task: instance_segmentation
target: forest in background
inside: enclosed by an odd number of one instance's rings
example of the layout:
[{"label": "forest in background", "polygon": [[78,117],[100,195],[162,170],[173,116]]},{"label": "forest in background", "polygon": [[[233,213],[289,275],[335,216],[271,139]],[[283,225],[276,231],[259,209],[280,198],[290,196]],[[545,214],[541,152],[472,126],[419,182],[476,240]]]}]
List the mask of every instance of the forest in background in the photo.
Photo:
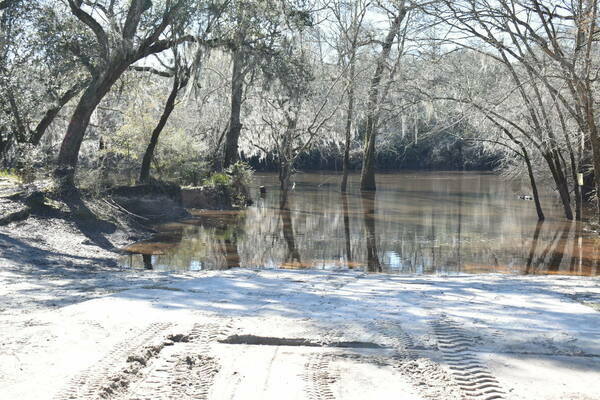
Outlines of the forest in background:
[{"label": "forest in background", "polygon": [[256,168],[277,170],[283,194],[287,192],[297,169],[331,168],[343,170],[340,186],[345,192],[347,171],[361,169],[361,190],[375,190],[375,169],[495,169],[511,177],[528,179],[539,219],[545,218],[538,196],[539,185],[555,190],[568,219],[581,219],[583,201],[594,201],[600,177],[600,133],[598,129],[598,2],[594,0],[270,0],[1,0],[0,7],[0,152],[3,168],[29,180],[52,176],[61,190],[76,187],[105,187],[118,183],[173,181],[182,185],[201,185],[210,174],[230,168],[243,158]]}]

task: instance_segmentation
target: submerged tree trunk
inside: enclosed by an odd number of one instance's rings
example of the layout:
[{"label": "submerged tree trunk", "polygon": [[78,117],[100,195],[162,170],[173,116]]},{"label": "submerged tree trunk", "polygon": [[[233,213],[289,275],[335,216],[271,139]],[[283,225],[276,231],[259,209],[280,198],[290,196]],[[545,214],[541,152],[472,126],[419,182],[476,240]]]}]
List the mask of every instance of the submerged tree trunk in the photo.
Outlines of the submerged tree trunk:
[{"label": "submerged tree trunk", "polygon": [[380,87],[383,73],[390,55],[393,43],[400,31],[401,24],[408,11],[404,7],[399,11],[399,15],[393,19],[392,24],[383,44],[381,53],[377,59],[376,69],[370,84],[367,108],[367,122],[363,160],[363,164],[361,174],[361,190],[366,191],[376,191],[375,172],[375,147],[378,124],[379,105],[381,101],[380,96]]},{"label": "submerged tree trunk", "polygon": [[139,182],[142,183],[148,183],[150,176],[150,171],[151,163],[153,159],[156,146],[157,146],[159,137],[175,107],[176,98],[180,90],[186,86],[188,78],[185,75],[180,81],[179,74],[176,71],[172,88],[165,105],[163,112],[159,121],[152,133],[151,138],[144,155],[140,171]]},{"label": "submerged tree trunk", "polygon": [[352,80],[354,79],[355,71],[354,59],[350,59],[351,65],[349,74],[350,78],[350,82],[348,90],[348,105],[346,118],[345,135],[345,142],[343,162],[343,172],[341,184],[341,190],[344,194],[347,189],[347,185],[349,170],[349,165],[351,142],[351,137],[352,123],[354,111],[354,86]]},{"label": "submerged tree trunk", "polygon": [[291,177],[291,168],[287,162],[280,162],[279,173],[278,177],[280,182],[280,209],[287,208],[288,204],[288,200],[289,192],[291,184],[290,185]]},{"label": "submerged tree trunk", "polygon": [[538,221],[542,221],[546,219],[545,218],[540,201],[539,194],[536,181],[531,162],[527,153],[525,149],[522,150],[525,150],[524,157],[527,168],[529,178],[533,197],[536,209],[536,212],[538,217]]},{"label": "submerged tree trunk", "polygon": [[556,245],[550,256],[549,260],[546,264],[548,272],[557,272],[559,271],[565,255],[566,246],[567,242],[570,232],[571,228],[571,224],[563,226],[561,230],[561,234],[556,243]]},{"label": "submerged tree trunk", "polygon": [[225,143],[225,149],[223,167],[226,168],[238,161],[239,155],[238,144],[242,126],[240,117],[243,98],[244,77],[244,53],[238,48],[233,54],[232,83],[230,120]]},{"label": "submerged tree trunk", "polygon": [[489,116],[488,117],[495,125],[499,127],[506,136],[515,144],[521,149],[521,153],[516,152],[524,159],[526,164],[534,201],[539,221],[543,221],[545,218],[540,201],[539,194],[535,177],[528,150],[526,146],[519,140],[507,129],[501,125],[499,123]]},{"label": "submerged tree trunk", "polygon": [[592,126],[590,130],[590,138],[592,146],[592,157],[594,173],[594,184],[596,192],[597,222],[600,222],[600,137],[598,133],[597,128],[594,122],[592,122]]},{"label": "submerged tree trunk", "polygon": [[290,210],[286,207],[287,208],[281,208],[280,213],[281,216],[284,239],[286,242],[288,249],[286,261],[294,263],[294,262],[301,263],[301,257],[295,242],[295,238],[292,219]]},{"label": "submerged tree trunk", "polygon": [[560,161],[557,157],[555,153],[544,153],[542,154],[548,165],[552,175],[555,183],[557,187],[565,215],[568,220],[573,220],[573,214],[571,206],[570,194],[569,193],[568,184],[564,175]]}]

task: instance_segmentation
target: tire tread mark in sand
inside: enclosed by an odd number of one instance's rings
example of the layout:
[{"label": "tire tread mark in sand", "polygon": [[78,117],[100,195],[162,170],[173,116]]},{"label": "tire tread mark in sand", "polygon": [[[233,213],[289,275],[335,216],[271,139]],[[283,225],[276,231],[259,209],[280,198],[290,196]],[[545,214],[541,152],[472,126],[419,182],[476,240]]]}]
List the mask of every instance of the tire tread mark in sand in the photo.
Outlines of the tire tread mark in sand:
[{"label": "tire tread mark in sand", "polygon": [[174,344],[164,351],[158,359],[153,362],[138,383],[131,389],[130,393],[126,398],[132,400],[146,400],[189,399],[200,400],[207,399],[215,377],[220,368],[217,360],[209,355],[211,342],[215,342],[221,333],[219,324],[195,324],[188,336],[188,341]]},{"label": "tire tread mark in sand", "polygon": [[318,352],[310,355],[306,364],[305,365],[305,373],[304,377],[307,386],[306,388],[309,400],[335,400],[335,396],[330,386],[337,380],[336,374],[331,371],[330,368],[331,355],[322,352]]},{"label": "tire tread mark in sand", "polygon": [[111,375],[120,370],[127,362],[128,355],[145,346],[147,342],[153,339],[162,331],[170,327],[170,323],[152,323],[144,329],[136,330],[128,339],[123,341],[118,344],[104,357],[71,380],[67,387],[54,398],[58,400],[84,399],[88,400],[101,398],[101,391],[104,384],[110,379]]},{"label": "tire tread mark in sand", "polygon": [[388,345],[394,349],[395,353],[393,357],[395,361],[394,366],[412,383],[423,398],[432,400],[447,399],[459,399],[462,394],[450,375],[444,370],[440,364],[429,359],[421,357],[418,352],[419,348],[413,339],[403,327],[399,321],[387,320],[376,320],[373,325],[369,325],[372,331],[377,332],[383,344]]},{"label": "tire tread mark in sand", "polygon": [[464,394],[466,399],[499,400],[505,398],[501,386],[489,370],[475,355],[471,350],[472,343],[464,331],[453,322],[443,315],[431,323],[440,350],[449,366],[454,379]]},{"label": "tire tread mark in sand", "polygon": [[374,323],[376,332],[378,333],[380,338],[384,339],[384,344],[388,344],[395,349],[399,356],[403,356],[407,358],[415,358],[416,356],[412,350],[415,346],[413,339],[402,327],[400,323],[387,320],[379,320]]}]

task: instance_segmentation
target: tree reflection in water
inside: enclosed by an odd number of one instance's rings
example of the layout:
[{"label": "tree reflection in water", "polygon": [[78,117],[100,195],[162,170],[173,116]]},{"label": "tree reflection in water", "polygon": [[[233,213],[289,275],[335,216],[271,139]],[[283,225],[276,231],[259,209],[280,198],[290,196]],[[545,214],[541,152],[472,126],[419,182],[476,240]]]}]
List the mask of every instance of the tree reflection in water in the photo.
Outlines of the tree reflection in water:
[{"label": "tree reflection in water", "polygon": [[541,230],[543,224],[543,220],[537,221],[537,223],[531,245],[529,255],[527,261],[525,273],[526,275],[531,273],[532,269],[532,265],[534,260],[534,256],[535,256]]},{"label": "tree reflection in water", "polygon": [[283,236],[287,246],[287,254],[285,260],[289,267],[297,267],[301,266],[301,257],[296,245],[293,224],[291,214],[289,207],[289,199],[282,198],[280,201],[280,213],[282,225]]},{"label": "tree reflection in water", "polygon": [[382,272],[382,269],[377,252],[377,241],[375,217],[376,207],[376,192],[361,192],[361,196],[363,211],[363,219],[365,227],[366,244],[367,252],[367,268],[368,272]]},{"label": "tree reflection in water", "polygon": [[153,269],[152,259],[152,255],[148,254],[143,254],[142,256],[144,267],[144,269],[151,270]]},{"label": "tree reflection in water", "polygon": [[212,244],[215,261],[222,268],[233,268],[240,267],[240,255],[238,251],[238,243],[239,237],[244,235],[245,215],[244,211],[237,213],[231,213],[215,218],[204,218],[203,226],[206,227],[212,226],[214,230],[214,243]]},{"label": "tree reflection in water", "polygon": [[320,174],[303,174],[296,177],[300,183],[295,191],[290,192],[286,206],[280,210],[280,193],[277,177],[272,175],[258,177],[257,183],[268,188],[253,206],[241,211],[232,210],[193,211],[194,218],[160,227],[160,234],[153,239],[127,247],[136,256],[123,258],[123,265],[139,268],[186,270],[221,269],[234,267],[301,268],[335,269],[340,268],[358,268],[376,272],[415,274],[439,273],[444,274],[497,272],[527,274],[558,273],[585,275],[600,275],[600,242],[598,236],[564,220],[560,207],[550,207],[555,199],[550,194],[543,198],[548,218],[539,224],[532,204],[518,199],[519,186],[493,175],[464,173],[408,173],[381,175],[378,194],[359,192],[357,179],[351,175],[347,194],[340,194],[336,176]]},{"label": "tree reflection in water", "polygon": [[341,193],[344,224],[345,247],[346,253],[346,261],[348,265],[351,269],[353,268],[352,257],[351,241],[350,228],[350,220],[348,200],[348,195],[346,191]]}]

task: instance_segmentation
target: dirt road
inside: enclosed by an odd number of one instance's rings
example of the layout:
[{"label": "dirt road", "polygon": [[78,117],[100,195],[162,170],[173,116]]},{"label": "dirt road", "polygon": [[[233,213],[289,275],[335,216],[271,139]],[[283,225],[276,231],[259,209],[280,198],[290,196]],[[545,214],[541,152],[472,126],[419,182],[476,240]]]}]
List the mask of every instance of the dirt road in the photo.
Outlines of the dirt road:
[{"label": "dirt road", "polygon": [[600,293],[598,280],[586,278],[523,278],[497,275],[450,277],[408,277],[342,272],[254,270],[233,270],[221,272],[200,272],[195,279],[182,279],[120,292],[52,310],[40,310],[32,313],[7,315],[0,318],[0,382],[4,399],[372,399],[599,399],[600,382],[600,313],[576,300],[577,296],[595,297]]}]

